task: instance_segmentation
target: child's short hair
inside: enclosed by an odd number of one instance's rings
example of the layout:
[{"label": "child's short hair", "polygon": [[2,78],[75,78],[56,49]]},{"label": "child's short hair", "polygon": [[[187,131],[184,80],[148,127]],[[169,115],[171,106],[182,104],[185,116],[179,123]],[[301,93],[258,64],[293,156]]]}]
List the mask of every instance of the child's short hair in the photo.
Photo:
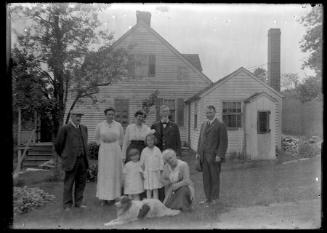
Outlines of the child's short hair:
[{"label": "child's short hair", "polygon": [[131,148],[128,150],[128,154],[129,156],[140,155],[140,151],[136,148]]},{"label": "child's short hair", "polygon": [[145,140],[144,140],[146,145],[147,141],[147,138],[152,138],[154,141],[155,146],[157,144],[157,140],[156,136],[152,133],[151,133],[147,135],[146,134]]}]

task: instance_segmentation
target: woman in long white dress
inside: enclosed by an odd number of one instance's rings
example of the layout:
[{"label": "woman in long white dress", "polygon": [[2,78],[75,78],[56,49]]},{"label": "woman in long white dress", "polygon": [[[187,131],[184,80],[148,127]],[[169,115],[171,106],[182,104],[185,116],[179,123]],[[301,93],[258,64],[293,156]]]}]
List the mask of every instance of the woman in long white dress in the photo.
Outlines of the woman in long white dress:
[{"label": "woman in long white dress", "polygon": [[100,145],[99,149],[98,160],[98,167],[97,186],[96,197],[102,200],[102,205],[108,201],[112,201],[117,198],[121,196],[122,180],[123,154],[122,156],[121,146],[123,142],[123,128],[119,122],[114,121],[115,109],[109,108],[104,111],[106,119],[98,124],[96,127],[96,131],[95,135],[97,144]]}]

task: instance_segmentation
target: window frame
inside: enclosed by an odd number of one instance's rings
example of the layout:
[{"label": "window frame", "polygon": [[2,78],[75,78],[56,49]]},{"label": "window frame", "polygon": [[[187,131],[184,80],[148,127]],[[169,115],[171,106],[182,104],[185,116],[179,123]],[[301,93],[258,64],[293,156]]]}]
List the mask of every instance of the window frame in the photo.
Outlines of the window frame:
[{"label": "window frame", "polygon": [[193,126],[195,130],[198,129],[198,105],[199,101],[197,99],[194,103],[194,122]]},{"label": "window frame", "polygon": [[[257,112],[257,134],[267,134],[271,132],[270,121],[270,119],[271,111],[267,110],[260,110],[258,111]],[[263,124],[259,121],[261,120],[260,118],[260,114],[262,113],[266,113],[267,115],[268,116],[264,119],[267,119],[266,124],[265,123],[266,130],[264,131],[261,130],[261,126]]]},{"label": "window frame", "polygon": [[[160,120],[160,106],[163,105],[167,105],[169,108],[170,113],[169,118],[169,120],[174,122],[177,123],[176,120],[177,122],[177,101],[178,99],[163,98],[159,98],[158,100],[157,113],[157,119]],[[172,109],[170,104],[166,103],[170,101],[174,101],[174,109]],[[171,113],[173,112],[174,114]]]},{"label": "window frame", "polygon": [[134,53],[128,55],[128,75],[132,77],[155,77],[156,75],[156,55],[154,54]]},{"label": "window frame", "polygon": [[[242,123],[243,115],[243,104],[242,100],[225,100],[223,101],[222,102],[222,120],[225,124],[227,129],[230,130],[238,130],[243,128],[243,121]],[[233,111],[228,112],[224,112],[224,103],[230,103],[228,104],[235,103],[239,103],[240,107],[239,106],[240,111],[238,112],[231,112]],[[238,121],[239,123],[239,127],[238,125],[234,127],[233,126],[229,126],[224,120],[225,115],[226,116],[231,116],[229,115],[235,116],[239,116],[239,120],[236,120],[236,125]],[[237,109],[236,107],[235,110]]]}]

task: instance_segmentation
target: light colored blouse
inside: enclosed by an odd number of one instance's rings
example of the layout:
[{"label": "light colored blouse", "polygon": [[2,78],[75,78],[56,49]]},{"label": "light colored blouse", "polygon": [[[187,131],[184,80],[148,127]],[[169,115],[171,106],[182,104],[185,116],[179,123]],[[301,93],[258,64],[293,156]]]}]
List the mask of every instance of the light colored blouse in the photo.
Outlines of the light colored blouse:
[{"label": "light colored blouse", "polygon": [[123,143],[122,151],[124,156],[126,155],[126,151],[132,140],[139,140],[144,141],[146,136],[151,132],[152,132],[150,128],[150,127],[143,123],[140,127],[134,123],[131,124],[127,126],[124,138]]},{"label": "light colored blouse", "polygon": [[171,168],[166,162],[165,167],[164,175],[163,179],[167,182],[166,189],[166,197],[164,201],[165,204],[166,202],[173,191],[172,189],[172,185],[175,184],[179,185],[181,187],[185,185],[189,187],[191,194],[191,200],[195,199],[194,198],[194,190],[193,183],[190,178],[190,176],[189,167],[187,163],[181,160],[177,159],[177,164],[175,168]]},{"label": "light colored blouse", "polygon": [[97,144],[99,145],[102,143],[112,143],[118,141],[119,145],[122,145],[123,143],[123,139],[124,135],[123,133],[123,129],[120,123],[115,121],[109,124],[106,120],[105,120],[97,124],[95,132],[95,139]]}]

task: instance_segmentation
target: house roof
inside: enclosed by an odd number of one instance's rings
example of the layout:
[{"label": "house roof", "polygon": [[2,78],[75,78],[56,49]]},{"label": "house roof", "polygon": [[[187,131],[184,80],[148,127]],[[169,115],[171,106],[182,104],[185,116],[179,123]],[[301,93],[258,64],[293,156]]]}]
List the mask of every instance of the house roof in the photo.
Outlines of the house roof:
[{"label": "house roof", "polygon": [[200,71],[202,72],[202,68],[200,59],[198,54],[182,54],[183,57],[187,59],[190,63]]},{"label": "house roof", "polygon": [[[192,69],[199,74],[201,78],[209,84],[212,84],[212,82],[206,75],[202,73],[202,68],[199,57],[197,54],[182,54],[176,49],[166,40],[158,33],[153,29],[142,22],[140,22],[136,24],[116,41],[112,44],[112,48],[114,48],[119,45],[122,41],[136,30],[136,28],[141,26],[145,28],[149,32],[151,33],[159,40],[164,44],[175,54],[182,60]],[[197,58],[194,57],[197,56]]]},{"label": "house roof", "polygon": [[277,102],[278,100],[273,97],[265,92],[258,92],[254,94],[249,97],[243,101],[246,103],[248,103],[252,101],[260,96],[264,95],[271,99],[272,101]]},{"label": "house roof", "polygon": [[262,84],[266,87],[271,90],[277,95],[281,97],[283,97],[283,95],[279,92],[274,89],[266,83],[261,80],[258,78],[248,70],[246,68],[242,67],[238,68],[238,69],[224,77],[220,79],[211,85],[205,88],[196,94],[185,101],[185,103],[189,103],[200,98],[200,97],[204,95],[214,88],[215,88],[221,85],[226,81],[235,76],[239,73],[242,72],[244,72],[254,79]]}]

